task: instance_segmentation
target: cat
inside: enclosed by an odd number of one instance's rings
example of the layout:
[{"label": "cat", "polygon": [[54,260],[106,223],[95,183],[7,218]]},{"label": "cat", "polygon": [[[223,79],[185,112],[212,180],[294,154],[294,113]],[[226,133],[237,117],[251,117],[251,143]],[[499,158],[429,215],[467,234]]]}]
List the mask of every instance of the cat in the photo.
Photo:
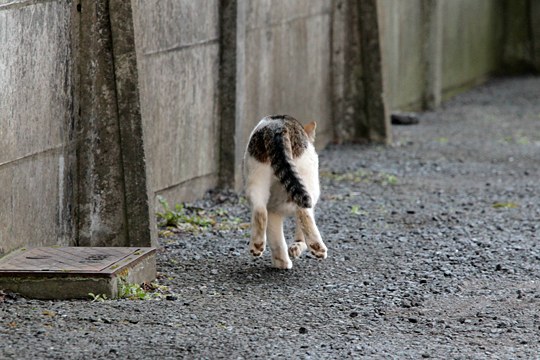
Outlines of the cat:
[{"label": "cat", "polygon": [[[254,257],[260,257],[265,249],[267,240],[271,251],[272,263],[275,268],[284,269],[292,268],[291,258],[297,258],[308,248],[315,257],[322,259],[327,258],[327,248],[323,242],[314,218],[314,208],[320,196],[318,169],[318,156],[313,145],[315,138],[316,122],[311,122],[304,126],[293,117],[286,115],[265,116],[256,126],[250,136],[244,156],[244,172],[245,192],[252,208],[250,252]],[[295,240],[288,248],[283,232],[283,223],[285,216],[296,216]]]}]

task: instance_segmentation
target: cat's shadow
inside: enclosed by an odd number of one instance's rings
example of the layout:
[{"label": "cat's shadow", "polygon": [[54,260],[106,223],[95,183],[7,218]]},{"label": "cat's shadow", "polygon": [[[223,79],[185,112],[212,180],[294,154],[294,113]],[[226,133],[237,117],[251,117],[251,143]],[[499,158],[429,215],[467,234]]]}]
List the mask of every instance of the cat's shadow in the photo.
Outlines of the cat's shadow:
[{"label": "cat's shadow", "polygon": [[294,260],[292,269],[278,269],[271,266],[269,258],[261,258],[249,262],[247,266],[235,268],[224,274],[229,282],[241,285],[254,285],[263,283],[268,284],[291,285],[293,286],[298,285],[308,280],[308,275],[305,270],[307,263],[317,260],[305,258]]}]

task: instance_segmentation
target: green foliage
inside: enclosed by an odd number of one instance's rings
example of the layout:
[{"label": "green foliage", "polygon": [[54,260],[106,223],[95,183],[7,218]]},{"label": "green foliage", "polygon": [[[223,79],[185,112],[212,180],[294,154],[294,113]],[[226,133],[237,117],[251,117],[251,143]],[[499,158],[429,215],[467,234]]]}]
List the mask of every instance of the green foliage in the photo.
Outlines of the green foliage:
[{"label": "green foliage", "polygon": [[399,181],[397,176],[395,175],[382,172],[379,172],[364,170],[361,169],[353,172],[342,173],[328,172],[323,171],[319,174],[323,178],[327,178],[339,182],[368,183],[374,183],[379,184],[383,186],[393,186],[398,185]]},{"label": "green foliage", "polygon": [[183,204],[176,204],[173,210],[171,209],[167,201],[162,197],[158,195],[158,200],[163,208],[163,212],[157,212],[158,222],[159,226],[175,226],[177,227],[183,224],[189,224],[194,226],[203,228],[212,226],[216,221],[204,215],[204,211],[201,209],[188,208]]},{"label": "green foliage", "polygon": [[148,300],[152,298],[151,294],[144,290],[139,284],[135,284],[123,283],[119,288],[119,292],[118,297],[120,298],[134,300]]},{"label": "green foliage", "polygon": [[243,223],[241,218],[237,217],[231,216],[226,209],[220,208],[211,210],[207,210],[186,204],[176,204],[174,208],[171,208],[167,201],[162,197],[158,195],[158,200],[163,208],[163,212],[156,212],[159,227],[167,227],[159,231],[159,236],[165,238],[174,235],[174,232],[180,230],[190,232],[196,232],[205,231],[212,229],[223,231],[236,230],[245,230],[250,224]]},{"label": "green foliage", "polygon": [[527,135],[529,134],[524,134],[523,131],[520,130],[513,132],[513,134],[506,136],[501,141],[507,144],[524,145],[528,145],[532,143],[534,139],[532,139]]},{"label": "green foliage", "polygon": [[512,208],[518,208],[519,206],[518,204],[511,202],[497,202],[493,204],[492,207],[496,209],[502,209],[507,208],[505,209]]},{"label": "green foliage", "polygon": [[360,208],[358,205],[353,205],[351,209],[351,213],[355,215],[362,215],[364,213]]},{"label": "green foliage", "polygon": [[109,300],[105,294],[100,294],[88,293],[88,296],[91,298],[92,302],[102,302],[106,300]]},{"label": "green foliage", "polygon": [[118,298],[122,299],[137,300],[151,300],[160,299],[164,297],[169,291],[168,286],[160,285],[156,283],[149,283],[137,284],[129,283],[126,279],[121,277],[118,284]]},{"label": "green foliage", "polygon": [[[136,284],[128,283],[125,278],[121,277],[118,284],[118,299],[141,300],[151,300],[160,299],[170,292],[167,286],[156,284],[158,283],[150,283]],[[92,302],[103,302],[111,299],[104,294],[87,293]]]},{"label": "green foliage", "polygon": [[449,141],[449,139],[445,137],[438,137],[440,138],[436,138],[435,141],[441,144],[447,144]]},{"label": "green foliage", "polygon": [[382,183],[384,184],[382,185],[397,185],[398,183],[398,178],[394,175],[388,174],[384,174]]}]

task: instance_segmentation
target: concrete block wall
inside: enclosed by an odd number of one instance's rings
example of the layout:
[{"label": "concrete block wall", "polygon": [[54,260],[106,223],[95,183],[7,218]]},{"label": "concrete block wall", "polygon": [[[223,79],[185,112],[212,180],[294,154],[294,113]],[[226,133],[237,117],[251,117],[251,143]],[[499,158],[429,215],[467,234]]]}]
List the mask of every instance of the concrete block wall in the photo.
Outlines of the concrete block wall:
[{"label": "concrete block wall", "polygon": [[[142,113],[149,185],[154,194],[164,196],[172,201],[189,200],[199,197],[207,190],[221,183],[239,189],[241,185],[241,164],[246,141],[252,129],[264,115],[287,112],[304,122],[314,120],[318,122],[318,146],[322,147],[333,139],[332,110],[331,48],[332,24],[332,0],[301,0],[221,1],[133,0],[133,7]],[[234,63],[226,65],[228,52]]]},{"label": "concrete block wall", "polygon": [[0,256],[22,245],[30,243],[37,245],[72,245],[76,231],[74,218],[75,204],[75,155],[73,79],[74,63],[72,55],[72,17],[73,5],[71,1],[59,0],[55,1],[0,1]]},{"label": "concrete block wall", "polygon": [[442,21],[442,55],[441,82],[443,98],[447,98],[466,88],[485,80],[490,75],[499,70],[502,62],[503,18],[503,9],[501,1],[485,0],[470,1],[466,0],[441,1]]},{"label": "concrete block wall", "polygon": [[218,184],[219,167],[219,138],[220,120],[218,110],[218,91],[220,46],[219,19],[219,0],[196,1],[190,0],[133,0],[133,15],[136,39],[142,116],[149,185],[152,192],[172,200],[192,200]]},{"label": "concrete block wall", "polygon": [[382,33],[385,85],[385,89],[390,108],[394,110],[417,110],[437,106],[442,98],[446,98],[482,81],[489,75],[500,69],[502,56],[502,38],[504,13],[501,1],[485,0],[454,0],[450,1],[432,0],[379,0]]},{"label": "concrete block wall", "polygon": [[327,0],[292,1],[288,0],[262,0],[258,1],[240,0],[238,4],[237,31],[237,55],[236,122],[235,183],[237,187],[241,184],[241,166],[243,154],[250,132],[262,117],[271,114],[289,114],[305,123],[313,120],[317,122],[317,145],[321,148],[333,139],[331,62],[332,44],[332,2]]},{"label": "concrete block wall", "polygon": [[504,40],[503,61],[505,68],[511,72],[516,73],[522,72],[525,70],[540,73],[540,2],[537,0],[503,0],[502,4],[504,13]]},{"label": "concrete block wall", "polygon": [[384,71],[385,79],[385,94],[391,108],[417,108],[421,106],[423,93],[425,64],[422,58],[425,44],[424,28],[422,18],[422,0],[404,0],[400,1],[390,0],[379,0],[382,36],[382,48],[385,65]]}]

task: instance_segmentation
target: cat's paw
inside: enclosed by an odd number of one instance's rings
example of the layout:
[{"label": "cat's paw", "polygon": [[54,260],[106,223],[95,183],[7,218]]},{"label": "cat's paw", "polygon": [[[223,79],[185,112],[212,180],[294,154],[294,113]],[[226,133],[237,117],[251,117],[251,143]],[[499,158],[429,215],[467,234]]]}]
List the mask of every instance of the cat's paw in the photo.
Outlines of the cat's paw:
[{"label": "cat's paw", "polygon": [[272,257],[272,261],[273,267],[280,269],[291,269],[293,264],[292,265],[292,261],[288,258],[285,259],[281,258],[276,258]]},{"label": "cat's paw", "polygon": [[252,244],[249,248],[249,253],[254,257],[260,257],[264,251],[264,245],[257,246]]},{"label": "cat's paw", "polygon": [[297,258],[305,251],[307,247],[304,241],[296,241],[290,245],[288,249],[288,253],[291,258]]},{"label": "cat's paw", "polygon": [[326,259],[327,257],[327,249],[323,242],[317,242],[309,244],[309,247],[311,254],[317,258],[322,259]]},{"label": "cat's paw", "polygon": [[249,251],[253,257],[261,257],[264,251],[265,245],[264,243],[252,243],[251,242]]}]

